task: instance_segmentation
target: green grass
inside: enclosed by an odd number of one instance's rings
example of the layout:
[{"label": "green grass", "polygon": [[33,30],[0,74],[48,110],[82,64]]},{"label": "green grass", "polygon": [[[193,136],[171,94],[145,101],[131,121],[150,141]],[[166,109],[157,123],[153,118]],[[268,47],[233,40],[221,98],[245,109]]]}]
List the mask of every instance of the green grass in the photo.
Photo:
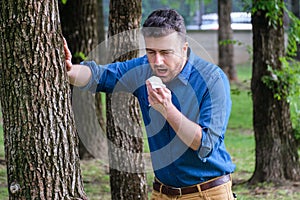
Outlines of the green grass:
[{"label": "green grass", "polygon": [[[238,200],[252,200],[256,199],[267,200],[278,200],[276,199],[287,200],[300,199],[300,192],[292,188],[297,188],[297,187],[290,185],[279,187],[274,187],[273,185],[261,184],[249,187],[246,183],[251,177],[253,173],[255,165],[255,143],[252,125],[252,104],[251,95],[249,94],[250,90],[251,67],[248,62],[244,65],[238,66],[238,72],[239,82],[231,84],[232,92],[232,111],[229,122],[225,141],[227,149],[231,155],[233,161],[236,165],[236,170],[233,176],[233,181],[234,183],[233,190],[238,196]],[[85,190],[90,200],[110,200],[110,191],[108,170],[107,166],[102,163],[98,160],[92,160],[88,161],[81,161],[82,174]],[[8,199],[7,185],[6,180],[6,166],[0,164],[0,199]],[[0,123],[0,159],[4,160],[3,130]],[[147,175],[147,183],[151,192],[151,185],[153,178],[153,173],[149,172]],[[147,142],[145,142],[145,152],[149,152]]]},{"label": "green grass", "polygon": [[251,131],[249,130],[241,130],[235,129],[233,130],[228,130],[226,134],[226,138],[225,142],[227,150],[228,150],[231,155],[233,161],[236,165],[236,180],[244,180],[249,179],[252,174],[254,170],[255,160],[255,143],[253,135]]},{"label": "green grass", "polygon": [[108,167],[106,166],[98,160],[91,160],[89,161],[81,161],[81,163],[82,175],[85,188],[85,191],[90,198],[90,200],[95,199],[109,199],[110,197],[110,193]]},{"label": "green grass", "polygon": [[232,102],[232,110],[225,139],[226,146],[232,157],[233,162],[236,164],[236,171],[234,175],[235,181],[239,182],[248,180],[251,176],[254,170],[255,162],[255,142],[253,133],[252,112],[252,101],[250,92],[250,88],[251,70],[250,63],[247,63],[238,67],[238,76],[239,82],[231,84],[232,92],[231,96]]},{"label": "green grass", "polygon": [[6,171],[7,173],[6,166],[4,163],[5,159],[4,143],[3,130],[2,121],[2,117],[1,106],[0,108],[0,162],[1,160],[0,169],[0,199],[3,200],[8,199],[7,181],[7,176]]},{"label": "green grass", "polygon": [[253,109],[252,106],[252,102],[250,90],[251,68],[249,63],[244,65],[238,66],[238,77],[239,81],[231,84],[231,88],[232,110],[228,125],[228,128],[225,139],[225,142],[227,149],[230,153],[233,161],[236,165],[236,170],[233,176],[235,182],[244,182],[250,178],[254,170],[255,162],[255,142],[253,132],[252,113]]},{"label": "green grass", "polygon": [[253,125],[252,120],[252,103],[251,96],[248,91],[240,91],[239,94],[235,93],[231,94],[232,104],[232,110],[228,126],[231,129],[252,129]]}]

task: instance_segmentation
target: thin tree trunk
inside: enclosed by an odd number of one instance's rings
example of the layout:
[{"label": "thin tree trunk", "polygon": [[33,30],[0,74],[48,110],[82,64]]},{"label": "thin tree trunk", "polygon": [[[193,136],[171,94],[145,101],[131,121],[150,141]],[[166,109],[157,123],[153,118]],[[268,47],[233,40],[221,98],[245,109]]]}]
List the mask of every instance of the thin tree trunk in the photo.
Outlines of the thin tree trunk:
[{"label": "thin tree trunk", "polygon": [[[147,199],[146,183],[144,171],[143,148],[143,138],[140,115],[136,98],[131,95],[123,93],[114,94],[112,95],[107,95],[107,135],[110,142],[109,148],[110,168],[110,180],[112,200]],[[130,35],[135,32],[121,34],[120,37],[113,36],[124,31],[138,29],[141,17],[141,1],[139,0],[120,1],[116,0],[111,0],[110,3],[109,31],[111,54],[115,61],[122,61],[138,56],[138,51],[125,52],[127,53],[119,58],[118,51],[126,49],[131,50],[132,49],[132,43],[136,43],[138,39],[138,35]]]},{"label": "thin tree trunk", "polygon": [[268,19],[266,11],[259,10],[253,14],[253,45],[254,51],[253,70],[251,86],[254,110],[253,119],[256,144],[256,162],[255,171],[249,183],[265,182],[264,181],[277,183],[287,180],[300,180],[300,170],[299,161],[296,143],[293,132],[290,116],[289,103],[284,99],[280,100],[274,99],[274,92],[265,84],[261,81],[263,76],[272,76],[268,70],[268,66],[274,69],[281,69],[280,57],[284,56],[284,35],[283,26],[279,25],[280,23],[275,27],[270,25]]},{"label": "thin tree trunk", "polygon": [[[106,133],[106,105],[105,101],[106,97],[104,96],[107,94],[103,93],[96,93],[95,96],[95,100],[96,106],[97,116],[100,126],[102,129],[102,131]],[[104,20],[103,2],[102,0],[98,0],[98,24],[97,28],[98,34],[98,44],[103,43],[105,40],[106,36]],[[99,57],[99,61],[102,57],[103,60],[103,56],[96,56]]]},{"label": "thin tree trunk", "polygon": [[234,43],[230,42],[233,38],[233,32],[231,26],[231,16],[230,16],[232,9],[232,0],[219,0],[218,3],[219,28],[218,31],[219,53],[219,65],[227,75],[230,81],[236,81],[237,79],[237,75],[236,68],[234,62],[233,55],[234,57],[234,51],[233,44]]},{"label": "thin tree trunk", "polygon": [[64,55],[57,1],[45,1],[11,0],[9,1],[1,1],[0,7],[1,35],[1,68],[0,72],[1,88],[1,102],[3,114],[5,148],[9,193],[9,199],[87,199],[83,189],[79,162],[78,143],[70,99],[70,90],[64,64]]},{"label": "thin tree trunk", "polygon": [[[79,63],[83,61],[84,57],[88,57],[89,53],[98,45],[98,27],[99,23],[98,8],[98,0],[71,0],[73,1],[67,1],[66,5],[60,4],[63,34],[68,42],[68,45],[73,55],[72,62],[75,63]],[[95,95],[86,91],[82,91],[74,86],[72,96],[72,103],[75,119],[80,140],[79,147],[79,151],[81,159],[96,158],[107,158],[107,144],[104,138],[104,133],[100,127],[99,124],[96,113],[95,100]]]}]

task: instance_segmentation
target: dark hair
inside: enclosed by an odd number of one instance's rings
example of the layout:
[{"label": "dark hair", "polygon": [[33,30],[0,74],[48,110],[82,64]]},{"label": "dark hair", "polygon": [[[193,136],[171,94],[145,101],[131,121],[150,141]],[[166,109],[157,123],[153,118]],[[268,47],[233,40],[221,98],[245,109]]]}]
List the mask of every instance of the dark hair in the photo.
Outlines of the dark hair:
[{"label": "dark hair", "polygon": [[186,34],[186,30],[184,20],[183,18],[176,10],[172,9],[159,9],[152,12],[145,21],[143,25],[142,32],[145,37],[160,37],[168,35],[174,32],[178,32],[184,39],[185,41]]}]

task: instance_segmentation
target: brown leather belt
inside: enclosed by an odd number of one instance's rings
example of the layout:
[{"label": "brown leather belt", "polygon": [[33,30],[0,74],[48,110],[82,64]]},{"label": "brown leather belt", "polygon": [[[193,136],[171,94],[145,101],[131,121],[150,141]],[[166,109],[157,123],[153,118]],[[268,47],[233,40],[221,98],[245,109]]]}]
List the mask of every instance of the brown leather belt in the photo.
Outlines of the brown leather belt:
[{"label": "brown leather belt", "polygon": [[[160,192],[167,195],[174,196],[179,196],[187,194],[195,193],[199,191],[197,185],[192,186],[188,187],[177,188],[164,185],[157,181],[154,181],[153,185],[153,189],[158,192]],[[231,180],[230,175],[231,174],[228,174],[215,179],[211,181],[210,180],[206,182],[202,183],[199,184],[201,191],[204,191],[211,188],[224,184],[230,181]]]}]

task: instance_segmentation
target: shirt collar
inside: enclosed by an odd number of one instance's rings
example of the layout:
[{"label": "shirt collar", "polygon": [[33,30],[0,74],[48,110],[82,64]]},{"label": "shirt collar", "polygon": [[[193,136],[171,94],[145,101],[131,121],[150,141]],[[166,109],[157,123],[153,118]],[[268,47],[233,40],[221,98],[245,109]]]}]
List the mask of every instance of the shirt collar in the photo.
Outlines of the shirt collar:
[{"label": "shirt collar", "polygon": [[183,84],[187,85],[188,83],[189,78],[191,74],[194,58],[195,55],[193,53],[189,47],[188,50],[188,59],[185,65],[180,73],[179,72],[178,78]]}]

